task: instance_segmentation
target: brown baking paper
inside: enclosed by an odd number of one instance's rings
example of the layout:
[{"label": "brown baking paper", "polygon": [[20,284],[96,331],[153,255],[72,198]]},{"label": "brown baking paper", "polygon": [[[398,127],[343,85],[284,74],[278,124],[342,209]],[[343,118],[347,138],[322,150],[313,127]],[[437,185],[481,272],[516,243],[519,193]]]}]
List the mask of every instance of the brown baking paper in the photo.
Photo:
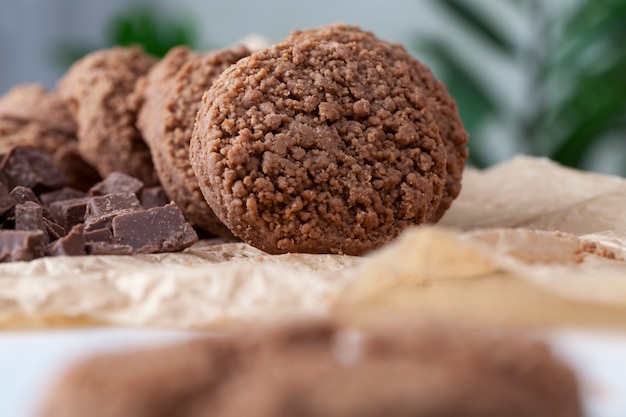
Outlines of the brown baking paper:
[{"label": "brown baking paper", "polygon": [[402,314],[410,317],[437,316],[456,320],[523,325],[558,325],[562,324],[620,326],[626,325],[626,223],[621,214],[626,204],[626,180],[567,169],[546,160],[520,157],[485,171],[466,170],[463,192],[439,225],[413,228],[385,247],[365,257],[302,254],[268,255],[243,243],[201,242],[183,253],[135,256],[105,256],[45,258],[27,263],[0,264],[0,325],[7,328],[100,324],[195,329],[211,328],[222,324],[290,320],[333,315],[352,324]]}]

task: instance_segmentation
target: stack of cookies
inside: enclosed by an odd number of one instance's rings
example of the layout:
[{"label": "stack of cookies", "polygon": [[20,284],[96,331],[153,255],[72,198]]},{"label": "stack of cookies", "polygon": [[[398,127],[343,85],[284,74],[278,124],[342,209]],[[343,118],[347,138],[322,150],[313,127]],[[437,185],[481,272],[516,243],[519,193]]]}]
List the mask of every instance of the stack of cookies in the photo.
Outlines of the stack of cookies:
[{"label": "stack of cookies", "polygon": [[[69,143],[89,175],[67,168],[69,175],[88,182],[118,171],[133,176],[149,187],[161,183],[168,198],[179,207],[193,227],[210,235],[238,238],[269,253],[305,252],[359,255],[386,244],[411,225],[437,222],[460,192],[462,171],[467,157],[467,137],[453,100],[427,67],[409,55],[403,47],[385,42],[357,27],[339,24],[306,31],[296,31],[278,44],[253,53],[242,46],[206,54],[177,47],[159,62],[138,49],[116,48],[94,52],[77,62],[59,82],[57,93],[48,93],[37,87],[23,87],[8,94],[0,108],[0,118],[15,108],[11,123],[45,126],[58,137],[31,144],[51,153],[48,143],[55,140],[60,144]],[[42,102],[37,96],[54,98],[53,110],[37,111],[34,117],[14,104],[14,96],[30,95],[23,102]],[[52,119],[59,125],[47,124],[39,117],[54,111],[60,114]],[[0,142],[8,142],[4,127]],[[0,119],[0,128],[9,122]]]}]

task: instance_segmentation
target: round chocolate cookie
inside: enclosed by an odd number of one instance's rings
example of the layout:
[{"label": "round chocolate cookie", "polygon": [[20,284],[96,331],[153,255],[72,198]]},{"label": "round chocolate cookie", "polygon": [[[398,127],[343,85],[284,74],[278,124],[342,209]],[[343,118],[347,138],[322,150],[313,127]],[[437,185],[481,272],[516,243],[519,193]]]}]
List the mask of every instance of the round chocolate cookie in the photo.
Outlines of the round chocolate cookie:
[{"label": "round chocolate cookie", "polygon": [[6,152],[14,146],[31,146],[39,149],[51,157],[64,173],[70,186],[85,191],[101,178],[93,167],[83,160],[78,151],[78,146],[76,138],[76,125],[64,103],[56,93],[47,91],[39,85],[22,85],[13,88],[6,94],[0,98],[0,153]]},{"label": "round chocolate cookie", "polygon": [[303,38],[296,42],[284,42],[243,59],[223,72],[204,96],[191,141],[190,158],[202,192],[216,214],[234,233],[248,243],[270,253],[296,252],[362,254],[391,240],[407,227],[430,221],[439,204],[446,178],[446,154],[437,125],[424,97],[411,79],[407,62],[399,61],[391,65],[388,59],[355,43],[344,44]]},{"label": "round chocolate cookie", "polygon": [[4,95],[0,99],[0,118],[9,118],[26,122],[35,122],[49,129],[75,136],[78,127],[64,102],[56,92],[48,92],[42,85],[36,84],[25,84],[16,86],[11,89]]},{"label": "round chocolate cookie", "polygon": [[[144,106],[140,112],[140,119],[144,136],[150,145],[152,157],[161,183],[166,193],[181,209],[190,223],[213,234],[221,236],[232,236],[231,232],[215,215],[203,196],[190,163],[188,151],[197,111],[202,101],[202,95],[211,85],[213,81],[224,69],[251,53],[242,46],[206,54],[186,54],[186,61],[176,73],[168,78],[163,77],[160,92],[145,96]],[[148,131],[143,129],[149,125]],[[169,66],[174,67],[173,61]]]},{"label": "round chocolate cookie", "polygon": [[153,138],[162,138],[164,102],[166,96],[172,88],[171,83],[173,77],[190,58],[200,56],[200,53],[194,52],[183,46],[173,48],[159,61],[151,68],[147,74],[139,79],[136,85],[134,93],[137,99],[136,105],[139,110],[137,120],[137,125],[142,135],[145,142],[150,146]]},{"label": "round chocolate cookie", "polygon": [[286,40],[295,42],[306,38],[344,43],[355,42],[367,50],[374,51],[382,55],[392,63],[398,61],[403,61],[409,64],[409,75],[412,81],[427,98],[430,109],[434,116],[447,152],[447,179],[444,193],[436,213],[430,221],[435,222],[440,219],[460,192],[463,171],[468,155],[467,141],[468,136],[458,112],[456,104],[444,84],[436,79],[428,67],[410,55],[402,45],[389,43],[379,39],[371,32],[363,31],[357,26],[352,26],[344,24],[336,24],[303,31],[294,31]]},{"label": "round chocolate cookie", "polygon": [[66,101],[78,125],[78,137],[80,154],[99,171],[103,177],[112,172],[119,171],[140,179],[148,186],[158,184],[158,179],[152,163],[149,150],[136,127],[136,105],[133,100],[133,93],[137,79],[146,73],[156,61],[139,49],[112,48],[91,53],[74,64],[59,83],[59,92]]},{"label": "round chocolate cookie", "polygon": [[48,129],[36,123],[29,123],[8,119],[0,118],[0,153],[5,153],[15,146],[30,146],[39,149],[48,155],[66,176],[68,185],[79,190],[86,191],[94,184],[99,181],[100,177],[93,167],[84,161],[79,153],[76,138],[60,132]]}]

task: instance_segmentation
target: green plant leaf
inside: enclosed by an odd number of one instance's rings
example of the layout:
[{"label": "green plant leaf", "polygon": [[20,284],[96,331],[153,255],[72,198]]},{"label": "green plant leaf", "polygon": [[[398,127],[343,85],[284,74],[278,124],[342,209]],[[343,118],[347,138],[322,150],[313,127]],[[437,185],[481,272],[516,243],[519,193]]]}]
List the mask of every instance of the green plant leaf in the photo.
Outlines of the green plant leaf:
[{"label": "green plant leaf", "polygon": [[446,85],[450,94],[455,100],[465,127],[471,138],[469,142],[471,164],[478,167],[485,167],[489,159],[482,151],[483,147],[479,145],[480,138],[479,131],[485,120],[498,112],[498,107],[482,86],[466,68],[458,56],[454,54],[448,46],[438,39],[432,39],[422,38],[417,48],[429,56],[443,69],[440,77]]},{"label": "green plant leaf", "polygon": [[562,142],[551,155],[553,159],[565,165],[576,167],[580,166],[586,153],[597,138],[619,126],[619,120],[626,111],[626,104],[621,97],[613,96],[596,105],[592,110],[580,115],[581,117],[571,130],[569,135]]},{"label": "green plant leaf", "polygon": [[436,3],[443,6],[450,12],[465,23],[480,36],[495,46],[501,51],[509,55],[515,51],[515,47],[508,36],[492,25],[490,21],[482,15],[479,11],[472,7],[468,1],[460,0],[441,0]]},{"label": "green plant leaf", "polygon": [[121,14],[111,21],[108,32],[112,44],[125,46],[136,45],[141,45],[147,53],[161,58],[174,46],[183,45],[194,46],[195,35],[192,22],[186,19],[170,18],[157,13],[152,9],[144,7],[136,7]]},{"label": "green plant leaf", "polygon": [[555,62],[560,68],[567,68],[582,64],[578,61],[589,60],[587,51],[593,51],[598,56],[614,53],[624,55],[623,40],[626,36],[626,1],[586,1],[578,8],[566,22],[560,41],[560,46],[557,52]]}]

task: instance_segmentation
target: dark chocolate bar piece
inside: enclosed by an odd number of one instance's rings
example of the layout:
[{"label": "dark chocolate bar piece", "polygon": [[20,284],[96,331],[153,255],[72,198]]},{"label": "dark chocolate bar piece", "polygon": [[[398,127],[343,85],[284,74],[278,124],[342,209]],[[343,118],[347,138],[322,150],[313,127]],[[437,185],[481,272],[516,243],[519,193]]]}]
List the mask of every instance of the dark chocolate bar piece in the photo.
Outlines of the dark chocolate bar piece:
[{"label": "dark chocolate bar piece", "polygon": [[5,155],[0,163],[0,169],[6,177],[8,188],[13,188],[19,185],[30,188],[36,193],[44,192],[61,188],[66,185],[66,178],[63,172],[59,169],[48,155],[37,149],[29,147],[19,146],[13,148]]},{"label": "dark chocolate bar piece", "polygon": [[43,251],[45,236],[44,232],[40,231],[12,230],[0,230],[0,262],[23,261],[29,261],[41,256]]},{"label": "dark chocolate bar piece", "polygon": [[51,220],[45,217],[45,208],[42,206],[34,202],[26,202],[15,205],[15,217],[14,228],[17,230],[28,230],[33,231],[40,230],[44,232],[45,236],[44,240],[46,243],[60,238],[65,235],[65,229]]},{"label": "dark chocolate bar piece", "polygon": [[50,204],[50,211],[56,220],[65,230],[69,230],[74,226],[84,221],[87,203],[90,199],[88,196],[83,198],[73,199],[60,201],[56,201]]},{"label": "dark chocolate bar piece", "polygon": [[[44,217],[42,218],[45,229],[44,230],[47,235],[51,241],[58,239],[66,235],[66,229],[60,225],[53,221],[45,217],[44,213]],[[45,213],[45,207],[43,212]]]},{"label": "dark chocolate bar piece", "polygon": [[28,201],[24,203],[20,203],[15,206],[15,230],[27,230],[34,231],[39,230],[43,232],[45,230],[45,226],[43,222],[43,207],[35,202]]},{"label": "dark chocolate bar piece", "polygon": [[6,185],[0,182],[0,217],[4,216],[15,206],[16,202],[12,195],[8,191]]},{"label": "dark chocolate bar piece", "polygon": [[170,201],[167,197],[164,190],[162,186],[155,186],[153,187],[144,188],[141,193],[141,203],[144,209],[147,209],[157,207],[161,207],[169,203]]},{"label": "dark chocolate bar piece", "polygon": [[12,189],[10,193],[16,202],[17,203],[34,202],[39,204],[40,202],[33,190],[27,187],[18,185]]},{"label": "dark chocolate bar piece", "polygon": [[85,231],[84,234],[85,242],[89,243],[90,242],[98,242],[113,243],[113,237],[112,232],[110,228],[101,228],[103,229],[98,229],[90,231]]},{"label": "dark chocolate bar piece", "polygon": [[135,253],[149,253],[178,251],[190,246],[198,240],[196,233],[190,225],[186,222],[180,209],[175,204],[169,204],[163,207],[158,207],[147,210],[119,215],[112,220],[114,242],[131,246]]},{"label": "dark chocolate bar piece", "polygon": [[0,262],[8,261],[29,260],[42,256],[78,255],[91,254],[128,255],[135,253],[150,253],[182,250],[198,240],[197,234],[187,222],[179,209],[169,201],[161,186],[146,188],[140,180],[119,172],[111,174],[89,190],[90,198],[85,192],[66,186],[65,176],[48,156],[33,148],[27,147],[15,147],[5,154],[0,154],[0,246]]},{"label": "dark chocolate bar piece", "polygon": [[86,255],[84,234],[84,225],[80,224],[73,227],[66,236],[60,238],[49,245],[47,253],[52,256],[77,256]]},{"label": "dark chocolate bar piece", "polygon": [[94,196],[100,196],[115,193],[132,193],[139,197],[140,193],[144,186],[143,182],[131,176],[120,172],[112,172],[103,180],[91,187],[89,191],[89,195]]},{"label": "dark chocolate bar piece", "polygon": [[85,230],[89,231],[104,228],[111,227],[111,223],[114,218],[119,215],[136,211],[142,210],[141,204],[134,193],[114,193],[103,196],[98,196],[90,198],[87,204],[85,215]]},{"label": "dark chocolate bar piece", "polygon": [[68,200],[86,197],[86,193],[76,189],[69,187],[65,187],[58,190],[52,191],[45,193],[40,194],[39,198],[42,203],[47,206],[56,201]]},{"label": "dark chocolate bar piece", "polygon": [[130,255],[134,252],[132,246],[103,242],[87,242],[86,247],[87,253],[91,255]]}]

